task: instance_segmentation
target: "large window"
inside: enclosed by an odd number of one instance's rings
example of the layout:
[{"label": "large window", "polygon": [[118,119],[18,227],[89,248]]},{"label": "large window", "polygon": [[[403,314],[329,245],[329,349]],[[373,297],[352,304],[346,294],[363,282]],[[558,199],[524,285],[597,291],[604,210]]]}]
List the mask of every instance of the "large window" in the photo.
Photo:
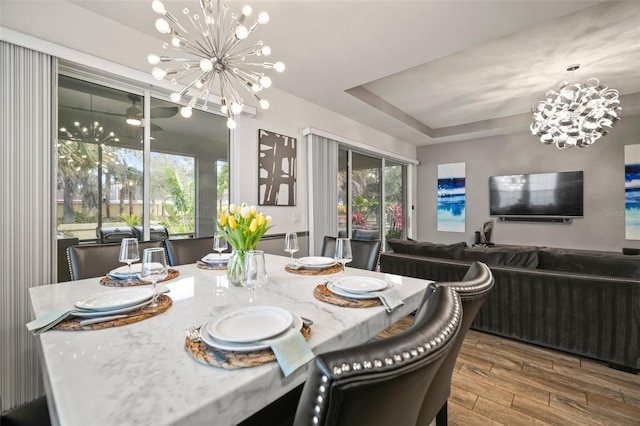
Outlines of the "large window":
[{"label": "large window", "polygon": [[[57,214],[58,231],[81,240],[97,240],[96,230],[103,227],[137,226],[146,228],[155,225],[166,226],[171,237],[210,235],[214,232],[216,211],[221,204],[219,198],[228,199],[229,134],[223,117],[196,110],[188,121],[178,114],[178,105],[148,96],[144,96],[66,76],[60,74],[58,98],[58,181]],[[143,112],[148,102],[151,118],[145,119]],[[148,165],[145,169],[145,152],[149,152]]]},{"label": "large window", "polygon": [[345,146],[339,150],[338,161],[338,232],[340,236],[350,236],[355,239],[375,239],[404,238],[406,234],[403,224],[405,223],[406,185],[407,165],[384,158],[351,150]]}]

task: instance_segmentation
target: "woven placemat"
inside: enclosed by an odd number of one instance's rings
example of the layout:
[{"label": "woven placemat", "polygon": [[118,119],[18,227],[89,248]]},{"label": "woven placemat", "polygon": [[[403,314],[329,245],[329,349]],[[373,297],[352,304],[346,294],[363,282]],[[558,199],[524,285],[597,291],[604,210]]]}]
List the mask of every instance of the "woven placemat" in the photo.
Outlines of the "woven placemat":
[{"label": "woven placemat", "polygon": [[[115,281],[105,275],[100,281],[101,284],[106,286],[113,287],[124,287],[135,286],[146,285],[153,284],[149,281],[137,280],[132,281],[129,283],[124,280],[117,280]],[[175,278],[179,275],[179,271],[170,267],[168,270],[167,277],[164,279],[157,282],[159,283],[164,282]]]},{"label": "woven placemat", "polygon": [[204,262],[198,261],[196,266],[200,269],[209,270],[224,270],[228,269],[226,264],[215,265],[211,265]]},{"label": "woven placemat", "polygon": [[[184,346],[187,352],[200,363],[228,369],[235,369],[253,367],[265,364],[266,363],[276,361],[276,357],[270,348],[249,352],[239,352],[216,349],[218,353],[226,357],[226,361],[219,361],[208,346],[201,341],[193,342],[189,338],[185,338]],[[309,339],[311,334],[311,329],[308,325],[303,325],[301,332],[306,341]]]},{"label": "woven placemat", "polygon": [[368,308],[368,307],[381,306],[382,302],[378,298],[370,299],[351,299],[335,294],[329,290],[325,284],[320,284],[315,287],[313,294],[316,299],[332,304],[345,307]]},{"label": "woven placemat", "polygon": [[127,317],[83,326],[80,325],[80,321],[88,318],[70,316],[52,328],[58,330],[72,331],[87,330],[95,330],[122,326],[138,322],[165,312],[172,304],[172,300],[168,295],[162,294],[157,298],[158,306],[154,307],[147,306],[135,311],[126,313]]},{"label": "woven placemat", "polygon": [[322,275],[331,274],[342,271],[342,268],[341,264],[336,264],[326,269],[320,270],[298,269],[289,268],[288,266],[284,268],[286,271],[294,274],[307,275]]}]

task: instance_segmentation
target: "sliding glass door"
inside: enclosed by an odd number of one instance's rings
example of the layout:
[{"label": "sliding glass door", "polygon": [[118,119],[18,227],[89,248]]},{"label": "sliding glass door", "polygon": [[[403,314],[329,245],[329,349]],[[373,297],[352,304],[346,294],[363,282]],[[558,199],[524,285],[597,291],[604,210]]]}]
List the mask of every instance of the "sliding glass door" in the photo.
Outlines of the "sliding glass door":
[{"label": "sliding glass door", "polygon": [[343,236],[349,236],[354,239],[371,240],[385,240],[389,238],[404,238],[406,234],[403,224],[405,223],[406,199],[407,166],[398,162],[370,154],[355,151],[347,147],[340,147],[338,161],[338,235]]},{"label": "sliding glass door", "polygon": [[406,214],[408,210],[406,209],[407,201],[406,193],[407,183],[407,166],[393,161],[385,159],[384,176],[384,189],[385,203],[384,207],[385,219],[385,240],[396,238],[406,238],[407,235],[405,225],[407,223]]}]

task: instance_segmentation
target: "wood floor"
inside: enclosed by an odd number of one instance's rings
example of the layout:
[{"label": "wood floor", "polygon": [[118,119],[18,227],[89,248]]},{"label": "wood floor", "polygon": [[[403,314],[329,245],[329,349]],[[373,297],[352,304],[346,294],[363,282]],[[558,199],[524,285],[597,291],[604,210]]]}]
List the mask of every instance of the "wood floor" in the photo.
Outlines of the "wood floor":
[{"label": "wood floor", "polygon": [[612,369],[601,363],[470,330],[467,335],[457,360],[452,380],[452,389],[449,401],[449,426],[500,425],[640,425],[640,376]]}]

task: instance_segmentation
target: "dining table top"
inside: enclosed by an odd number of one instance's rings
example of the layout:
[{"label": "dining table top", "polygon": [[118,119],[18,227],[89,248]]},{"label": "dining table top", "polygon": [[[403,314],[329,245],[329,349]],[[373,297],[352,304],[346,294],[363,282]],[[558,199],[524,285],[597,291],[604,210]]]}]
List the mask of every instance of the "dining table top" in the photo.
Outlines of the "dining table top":
[{"label": "dining table top", "polygon": [[[53,425],[147,425],[198,424],[235,425],[304,382],[310,362],[285,378],[276,361],[253,367],[230,370],[199,363],[185,349],[185,330],[191,326],[198,326],[234,308],[249,306],[252,291],[229,283],[224,270],[206,270],[191,264],[174,267],[180,275],[164,283],[173,302],[167,311],[142,321],[118,327],[79,331],[49,330],[39,335],[44,382]],[[255,292],[254,304],[280,307],[313,320],[308,345],[315,354],[348,347],[365,342],[387,327],[416,309],[430,281],[351,268],[328,275],[302,275],[285,270],[289,257],[265,254],[269,283]],[[345,276],[363,276],[384,279],[404,303],[390,313],[382,306],[360,308],[337,306],[314,298],[314,288],[329,279],[335,280]],[[76,301],[97,293],[108,292],[114,288],[101,285],[100,277],[76,281],[34,287],[29,290],[34,317],[62,307],[72,307]]]}]

